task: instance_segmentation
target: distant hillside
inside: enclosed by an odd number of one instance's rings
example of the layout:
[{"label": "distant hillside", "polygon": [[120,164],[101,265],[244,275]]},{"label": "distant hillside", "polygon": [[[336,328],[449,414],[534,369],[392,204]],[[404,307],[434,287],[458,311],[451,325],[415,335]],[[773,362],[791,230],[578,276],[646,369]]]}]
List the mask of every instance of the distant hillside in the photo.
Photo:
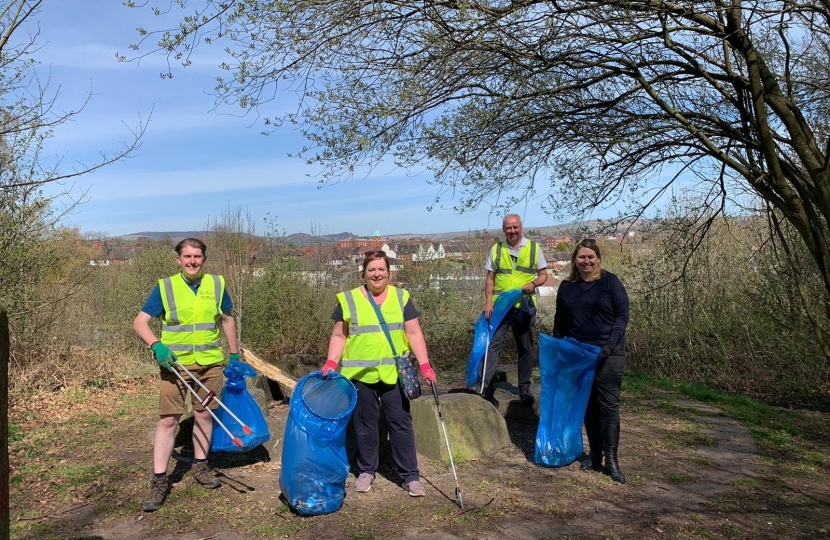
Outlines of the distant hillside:
[{"label": "distant hillside", "polygon": [[[453,239],[477,237],[484,235],[501,236],[502,232],[500,228],[493,228],[485,230],[472,230],[425,234],[413,233],[384,234],[383,239],[402,241],[417,239],[436,241],[443,241]],[[601,225],[599,220],[586,221],[539,227],[525,225],[524,229],[526,233],[532,231],[536,234],[543,236],[563,234],[570,234],[579,229],[587,230],[589,234],[597,229]],[[285,240],[290,243],[302,246],[316,244],[330,244],[360,236],[349,232],[342,232],[333,234],[319,235],[313,235],[306,233],[293,233],[286,236]],[[200,238],[207,235],[206,231],[146,231],[115,237],[123,240],[132,241],[142,237],[148,237],[154,240],[158,240],[167,237],[176,242],[188,237]],[[638,230],[646,220],[642,220],[632,228]],[[626,228],[627,224],[619,227]]]},{"label": "distant hillside", "polygon": [[141,237],[147,237],[155,240],[159,240],[168,236],[173,241],[177,242],[185,238],[194,237],[199,238],[205,235],[205,231],[145,231],[114,237],[116,238],[126,240],[135,240]]},{"label": "distant hillside", "polygon": [[355,237],[354,233],[346,232],[341,232],[341,233],[321,235],[313,235],[306,233],[295,233],[285,236],[286,241],[296,245],[325,244],[330,244]]}]

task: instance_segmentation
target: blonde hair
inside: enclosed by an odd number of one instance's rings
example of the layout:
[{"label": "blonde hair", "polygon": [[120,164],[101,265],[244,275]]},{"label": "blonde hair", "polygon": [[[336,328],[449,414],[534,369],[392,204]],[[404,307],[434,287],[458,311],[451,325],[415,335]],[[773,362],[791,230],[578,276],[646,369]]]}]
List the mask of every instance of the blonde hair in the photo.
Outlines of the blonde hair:
[{"label": "blonde hair", "polygon": [[580,249],[585,248],[592,250],[597,256],[598,262],[591,276],[586,281],[593,281],[599,278],[603,271],[601,265],[601,253],[595,239],[591,238],[586,238],[578,243],[575,247],[570,259],[571,267],[568,275],[565,281],[574,281],[574,282],[582,280],[576,262],[577,255]]}]

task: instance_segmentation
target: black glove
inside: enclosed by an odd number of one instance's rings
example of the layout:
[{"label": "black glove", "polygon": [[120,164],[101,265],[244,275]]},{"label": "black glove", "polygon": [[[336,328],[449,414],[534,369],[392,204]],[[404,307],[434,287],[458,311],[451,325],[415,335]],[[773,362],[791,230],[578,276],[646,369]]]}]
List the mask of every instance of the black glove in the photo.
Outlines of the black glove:
[{"label": "black glove", "polygon": [[599,353],[599,359],[602,360],[607,359],[610,355],[612,351],[612,347],[610,345],[606,344],[606,345],[602,347],[601,351]]}]

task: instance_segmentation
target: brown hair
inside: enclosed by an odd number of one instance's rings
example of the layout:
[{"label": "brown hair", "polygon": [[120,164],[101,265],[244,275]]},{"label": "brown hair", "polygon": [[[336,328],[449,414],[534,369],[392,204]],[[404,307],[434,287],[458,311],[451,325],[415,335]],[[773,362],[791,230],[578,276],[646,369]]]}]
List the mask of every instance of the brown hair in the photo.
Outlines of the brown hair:
[{"label": "brown hair", "polygon": [[194,238],[185,238],[178,243],[174,248],[177,254],[180,255],[184,247],[190,247],[200,249],[204,258],[206,254],[207,248],[205,243],[198,239]]},{"label": "brown hair", "polygon": [[388,256],[385,251],[381,250],[374,250],[366,253],[362,263],[362,269],[360,273],[360,277],[364,278],[366,269],[370,263],[376,260],[384,260],[386,265],[387,272],[391,271],[390,270],[390,264]]},{"label": "brown hair", "polygon": [[598,263],[592,275],[588,281],[592,281],[599,278],[603,271],[601,265],[601,253],[595,239],[591,238],[585,238],[576,245],[570,258],[571,266],[569,273],[565,281],[579,281],[582,279],[577,267],[576,262],[577,255],[581,248],[586,248],[592,250],[597,255]]}]

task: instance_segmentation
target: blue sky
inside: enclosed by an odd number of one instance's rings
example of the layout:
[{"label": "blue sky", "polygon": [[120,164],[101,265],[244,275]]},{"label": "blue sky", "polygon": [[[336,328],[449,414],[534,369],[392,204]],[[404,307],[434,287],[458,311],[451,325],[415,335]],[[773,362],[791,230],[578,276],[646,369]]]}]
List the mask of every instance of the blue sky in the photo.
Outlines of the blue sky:
[{"label": "blue sky", "polygon": [[[63,157],[65,166],[94,161],[99,152],[119,149],[120,142],[130,138],[129,128],[152,115],[141,147],[131,158],[79,179],[71,190],[76,196],[85,191],[87,200],[64,221],[85,231],[120,235],[143,231],[200,230],[226,210],[238,206],[252,215],[261,234],[264,216],[274,216],[281,232],[310,232],[312,224],[323,233],[351,232],[363,236],[379,229],[382,234],[447,232],[499,228],[502,220],[486,208],[463,214],[452,212],[453,201],[441,200],[449,207],[427,211],[439,189],[427,183],[429,175],[411,176],[393,168],[376,170],[369,178],[353,180],[320,188],[315,176],[320,171],[287,154],[298,151],[304,141],[298,132],[286,128],[268,137],[261,135],[261,125],[252,117],[239,117],[211,112],[214,102],[210,93],[223,54],[219,46],[197,48],[191,68],[174,70],[173,80],[161,80],[160,73],[166,70],[166,57],[147,57],[140,62],[118,63],[116,53],[129,54],[128,45],[137,39],[136,27],[159,28],[159,20],[146,9],[128,9],[118,0],[45,0],[39,20],[41,49],[37,54],[42,76],[51,71],[53,89],[60,85],[59,109],[77,108],[91,89],[94,95],[84,110],[71,122],[57,129],[48,149]],[[542,197],[513,210],[523,216],[527,228],[556,224],[541,210]],[[269,114],[294,104],[293,95],[285,95],[270,105]]]}]

